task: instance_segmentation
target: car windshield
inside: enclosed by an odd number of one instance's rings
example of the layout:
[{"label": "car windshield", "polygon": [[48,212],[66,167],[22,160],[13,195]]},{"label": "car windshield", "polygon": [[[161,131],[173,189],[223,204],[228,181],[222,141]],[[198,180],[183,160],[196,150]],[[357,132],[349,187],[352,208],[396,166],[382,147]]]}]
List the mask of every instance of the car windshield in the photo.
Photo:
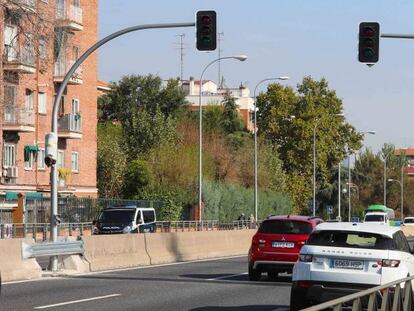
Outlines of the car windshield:
[{"label": "car windshield", "polygon": [[307,243],[309,245],[325,246],[338,247],[357,248],[372,249],[393,249],[393,241],[390,237],[385,237],[375,233],[356,232],[336,231],[324,230],[312,233]]},{"label": "car windshield", "polygon": [[384,216],[382,215],[366,215],[365,217],[365,221],[368,222],[384,222]]},{"label": "car windshield", "polygon": [[414,218],[409,218],[411,219],[405,219],[404,222],[405,224],[410,223],[414,223]]},{"label": "car windshield", "polygon": [[106,223],[128,223],[132,222],[134,218],[135,210],[106,210],[101,213],[101,214],[99,218],[100,221]]},{"label": "car windshield", "polygon": [[268,220],[263,222],[259,229],[258,233],[273,234],[308,234],[312,231],[312,227],[310,223],[300,221],[286,220]]}]

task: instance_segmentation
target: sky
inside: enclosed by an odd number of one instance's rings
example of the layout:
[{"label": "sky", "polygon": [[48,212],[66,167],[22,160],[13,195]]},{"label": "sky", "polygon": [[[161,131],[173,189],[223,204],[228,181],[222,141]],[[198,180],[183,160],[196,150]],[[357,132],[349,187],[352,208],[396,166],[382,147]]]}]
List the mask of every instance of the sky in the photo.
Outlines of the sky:
[{"label": "sky", "polygon": [[[392,143],[398,148],[414,147],[414,120],[414,40],[392,39],[381,38],[380,43],[380,61],[371,68],[357,61],[358,24],[362,21],[375,21],[380,23],[382,33],[414,34],[414,25],[411,21],[414,10],[414,0],[346,0],[252,0],[248,1],[222,0],[163,0],[99,0],[99,38],[126,27],[145,24],[193,22],[197,9],[212,9],[217,11],[219,32],[225,33],[221,42],[222,56],[247,55],[248,61],[225,60],[221,64],[221,70],[228,87],[238,87],[242,81],[248,85],[252,93],[255,86],[262,79],[287,75],[291,79],[282,83],[294,87],[307,75],[316,79],[325,78],[343,101],[346,118],[358,131],[376,130],[376,135],[365,135],[365,147],[378,151],[384,143]],[[195,47],[195,31],[193,27],[183,28],[147,30],[132,33],[116,39],[99,50],[98,76],[101,80],[116,81],[128,74],[156,74],[164,79],[180,77],[180,66],[179,35],[184,33],[184,79],[191,77],[199,78],[204,67],[219,56],[217,52],[198,52]],[[203,78],[218,81],[218,66],[210,66]],[[259,90],[267,89],[264,83]]]}]

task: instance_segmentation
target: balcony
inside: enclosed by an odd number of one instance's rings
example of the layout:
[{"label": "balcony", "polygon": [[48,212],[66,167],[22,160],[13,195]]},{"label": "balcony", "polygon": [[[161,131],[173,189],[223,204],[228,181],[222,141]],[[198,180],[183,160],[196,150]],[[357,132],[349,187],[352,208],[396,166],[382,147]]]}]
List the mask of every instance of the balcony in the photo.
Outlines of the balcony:
[{"label": "balcony", "polygon": [[18,11],[16,10],[21,10],[25,12],[31,12],[35,13],[36,12],[36,8],[37,0],[15,0],[13,1],[6,1],[6,4],[8,9]]},{"label": "balcony", "polygon": [[24,47],[20,48],[15,46],[9,45],[4,45],[3,66],[3,70],[8,71],[13,71],[23,73],[36,73],[35,57],[35,53],[34,48],[30,47]]},{"label": "balcony", "polygon": [[35,132],[34,112],[33,110],[29,110],[13,106],[9,106],[5,105],[4,108],[4,116],[2,129],[5,131],[29,132]]},{"label": "balcony", "polygon": [[69,113],[62,116],[58,121],[58,137],[61,138],[76,139],[80,139],[82,138],[81,125],[81,116],[78,114]]},{"label": "balcony", "polygon": [[57,27],[63,27],[68,28],[73,31],[83,31],[83,24],[82,17],[83,15],[82,8],[77,6],[67,4],[67,1],[59,0],[57,1],[56,18]]},{"label": "balcony", "polygon": [[[59,60],[55,62],[54,69],[54,82],[59,83],[63,81],[66,74],[74,63],[76,62],[74,61],[67,62],[60,60]],[[75,72],[69,80],[68,84],[77,85],[79,85],[83,83],[82,74],[82,67],[80,66]]]}]

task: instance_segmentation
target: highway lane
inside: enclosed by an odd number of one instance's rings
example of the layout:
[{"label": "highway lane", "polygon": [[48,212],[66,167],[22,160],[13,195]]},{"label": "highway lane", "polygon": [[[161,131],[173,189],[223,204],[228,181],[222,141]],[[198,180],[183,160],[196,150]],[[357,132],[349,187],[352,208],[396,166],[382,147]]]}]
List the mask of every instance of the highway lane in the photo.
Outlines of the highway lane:
[{"label": "highway lane", "polygon": [[290,291],[290,278],[286,276],[281,278],[278,282],[272,282],[263,277],[262,282],[249,282],[247,275],[247,257],[243,257],[177,264],[120,271],[116,271],[72,277],[56,278],[32,282],[4,284],[0,300],[0,310],[112,310],[182,310],[205,311],[256,310],[261,311],[280,310],[288,310]]}]

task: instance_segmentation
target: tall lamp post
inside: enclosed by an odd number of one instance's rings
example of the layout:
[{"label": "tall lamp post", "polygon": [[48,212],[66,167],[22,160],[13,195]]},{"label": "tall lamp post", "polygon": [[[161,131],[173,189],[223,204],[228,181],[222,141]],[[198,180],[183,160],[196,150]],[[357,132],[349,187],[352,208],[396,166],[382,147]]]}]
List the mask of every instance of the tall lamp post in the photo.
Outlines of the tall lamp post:
[{"label": "tall lamp post", "polygon": [[391,153],[386,154],[383,152],[384,168],[383,186],[383,192],[384,202],[384,206],[386,206],[387,199],[387,195],[386,191],[387,187],[386,183],[387,181],[387,160],[390,154]]},{"label": "tall lamp post", "polygon": [[[313,216],[317,215],[316,214],[316,130],[318,125],[321,120],[322,119],[317,118],[314,125],[313,130],[313,206],[312,204],[313,212]],[[345,114],[341,113],[337,113],[332,116],[345,116]]]},{"label": "tall lamp post", "polygon": [[[353,153],[354,152],[350,152],[348,158],[348,184],[348,207],[349,211],[348,220],[350,223],[351,219],[351,184],[352,186],[351,179],[351,171],[350,162],[351,156]],[[362,132],[360,133],[364,135],[367,134],[375,135],[376,133],[377,132],[373,130],[371,131]]]},{"label": "tall lamp post", "polygon": [[[393,179],[388,179],[389,182],[395,182],[399,183],[400,187],[400,191],[401,199],[400,197],[401,211],[401,222],[403,222],[403,202],[404,198],[403,183],[403,172],[401,175],[402,181],[400,182],[399,180]],[[403,166],[402,169],[403,171]]]},{"label": "tall lamp post", "polygon": [[255,219],[257,222],[258,218],[258,186],[257,177],[258,171],[257,150],[257,120],[256,115],[257,107],[256,91],[259,85],[267,81],[280,80],[287,80],[290,78],[285,76],[280,76],[282,77],[267,78],[262,80],[257,83],[254,89],[254,201]]},{"label": "tall lamp post", "polygon": [[199,212],[199,222],[201,225],[202,219],[202,92],[203,80],[203,76],[205,72],[210,66],[216,62],[226,59],[235,59],[241,61],[245,61],[248,57],[245,55],[237,55],[235,56],[229,56],[217,58],[206,65],[201,74],[200,80],[199,97],[199,198],[198,202]]}]

